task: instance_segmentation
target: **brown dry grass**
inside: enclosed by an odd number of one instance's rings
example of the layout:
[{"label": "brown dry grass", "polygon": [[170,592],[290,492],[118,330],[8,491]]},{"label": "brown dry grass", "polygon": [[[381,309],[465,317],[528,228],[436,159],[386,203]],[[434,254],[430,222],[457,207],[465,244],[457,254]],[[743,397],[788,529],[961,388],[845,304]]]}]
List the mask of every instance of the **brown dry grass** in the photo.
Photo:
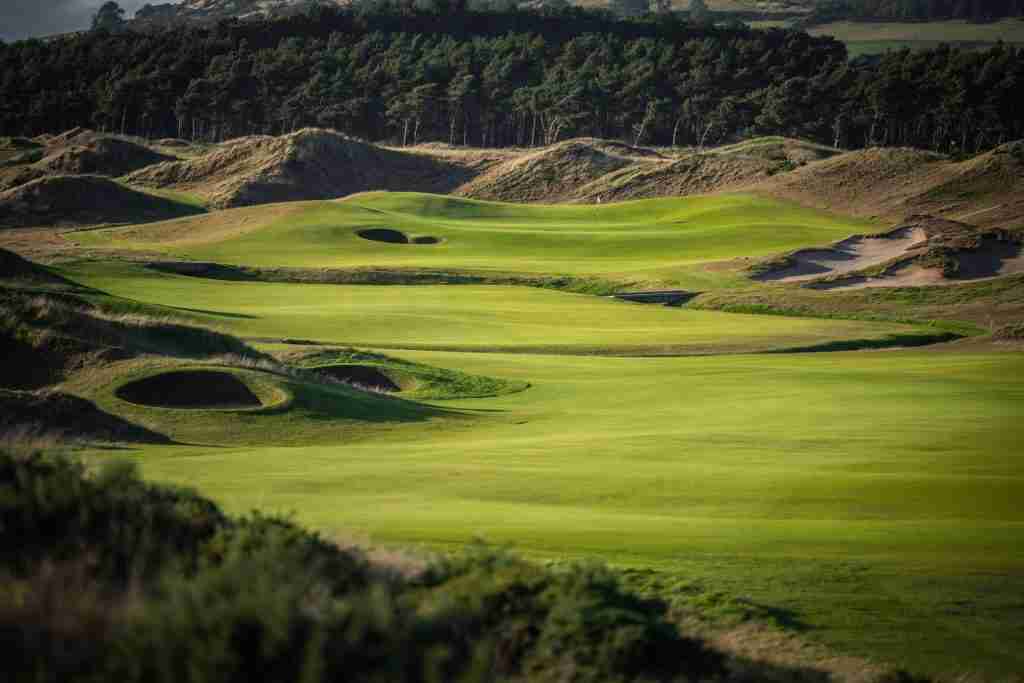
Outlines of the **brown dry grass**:
[{"label": "brown dry grass", "polygon": [[475,179],[455,190],[455,194],[474,198],[504,201],[538,201],[549,202],[570,201],[578,197],[579,188],[613,172],[636,163],[651,155],[642,155],[642,151],[625,146],[592,139],[578,139],[564,142],[549,147],[519,155],[494,166]]},{"label": "brown dry grass", "polygon": [[105,134],[82,128],[76,128],[42,141],[43,147],[33,154],[31,163],[14,164],[0,172],[0,189],[11,189],[40,178],[62,175],[80,175],[87,174],[118,177],[149,166],[174,159],[176,155],[166,153],[166,149],[150,145],[141,139]]},{"label": "brown dry grass", "polygon": [[401,151],[381,147],[331,131],[319,129],[306,129],[281,137],[255,136],[230,141],[195,159],[164,163],[144,169],[127,177],[128,182],[146,187],[183,190],[203,196],[215,209],[309,199],[333,199],[357,192],[371,190],[397,190],[447,193],[477,174],[471,164],[456,163],[450,156]]},{"label": "brown dry grass", "polygon": [[199,210],[164,198],[140,192],[103,177],[90,175],[72,176],[57,175],[41,177],[11,189],[0,192],[0,228],[15,228],[59,225],[91,225],[124,222],[144,222],[175,217],[187,213],[198,213]]},{"label": "brown dry grass", "polygon": [[859,216],[877,217],[901,221],[914,214],[927,214],[962,221],[981,227],[1024,229],[1024,142],[1014,142],[965,161],[957,162],[939,154],[906,148],[875,148],[848,153],[813,163],[792,172],[776,176],[753,187],[755,191],[818,208]]}]

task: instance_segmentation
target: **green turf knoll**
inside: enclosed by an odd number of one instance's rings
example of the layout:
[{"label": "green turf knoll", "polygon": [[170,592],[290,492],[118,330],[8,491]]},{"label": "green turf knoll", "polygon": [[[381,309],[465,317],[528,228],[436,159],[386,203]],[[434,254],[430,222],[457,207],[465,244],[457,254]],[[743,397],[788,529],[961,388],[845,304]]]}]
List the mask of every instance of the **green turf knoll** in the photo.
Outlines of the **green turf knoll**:
[{"label": "green turf knoll", "polygon": [[[458,425],[470,421],[470,417],[455,411],[440,409],[403,399],[359,390],[343,384],[315,382],[302,377],[293,377],[263,370],[209,363],[205,364],[144,358],[118,363],[79,375],[65,386],[69,391],[92,400],[103,409],[164,435],[181,444],[202,444],[221,447],[314,444],[326,445],[353,442],[371,436],[375,439],[404,438],[412,424],[429,432],[444,423],[450,431],[458,431]],[[157,407],[126,401],[117,394],[123,386],[166,372],[198,370],[231,373],[243,381],[260,399],[262,407],[237,409]]]},{"label": "green turf knoll", "polygon": [[[763,197],[732,195],[644,200],[604,205],[525,205],[493,203],[426,194],[374,192],[332,202],[309,202],[224,211],[191,220],[74,234],[73,240],[89,246],[104,246],[162,252],[192,259],[238,265],[320,268],[397,267],[483,269],[529,273],[589,274],[659,271],[737,257],[754,257],[833,241],[851,234],[878,231],[877,223],[841,217]],[[390,228],[412,236],[431,236],[442,240],[440,244],[392,244],[360,238],[357,233],[367,228]]]},{"label": "green turf knoll", "polygon": [[357,347],[443,349],[486,351],[505,350],[534,353],[619,354],[631,355],[732,353],[805,347],[851,340],[877,340],[920,333],[920,328],[896,324],[858,321],[836,321],[699,311],[617,301],[605,298],[520,287],[496,286],[343,286],[221,281],[160,273],[130,264],[84,264],[62,271],[77,282],[141,302],[204,312],[199,319],[243,337],[269,339],[301,339]]},{"label": "green turf knoll", "polygon": [[676,580],[793,611],[793,620],[812,629],[806,634],[854,653],[872,655],[928,671],[979,669],[993,675],[1024,670],[1024,609],[1013,596],[1024,595],[1024,466],[1019,447],[1024,441],[1024,355],[906,352],[642,359],[407,352],[407,360],[478,374],[530,381],[531,390],[491,399],[459,401],[444,406],[477,413],[475,421],[406,423],[396,439],[381,427],[381,437],[284,447],[139,449],[138,455],[148,476],[197,486],[235,512],[259,508],[295,512],[300,520],[344,536],[369,534],[376,539],[448,547],[479,536],[543,557],[598,556],[623,565],[651,568]]},{"label": "green turf knoll", "polygon": [[[323,349],[305,353],[292,353],[287,363],[307,370],[322,371],[333,367],[348,365],[376,368],[399,387],[402,398],[420,400],[450,400],[470,398],[487,398],[523,391],[529,387],[529,383],[524,381],[512,381],[485,376],[471,375],[456,370],[439,368],[381,354],[351,349]],[[288,347],[278,347],[279,352]]]}]

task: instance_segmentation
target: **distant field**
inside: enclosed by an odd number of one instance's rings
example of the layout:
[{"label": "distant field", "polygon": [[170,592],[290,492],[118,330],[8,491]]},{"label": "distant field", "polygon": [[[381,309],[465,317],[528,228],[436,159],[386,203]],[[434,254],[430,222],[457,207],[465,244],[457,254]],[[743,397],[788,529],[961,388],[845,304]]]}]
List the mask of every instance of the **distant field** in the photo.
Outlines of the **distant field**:
[{"label": "distant field", "polygon": [[[474,268],[534,273],[590,274],[643,272],[742,256],[756,257],[809,245],[828,243],[854,233],[877,231],[877,223],[841,217],[774,200],[744,195],[645,200],[611,205],[550,206],[501,204],[413,193],[367,193],[339,202],[316,202],[230,210],[191,220],[73,234],[70,238],[85,245],[158,251],[200,260],[257,266],[336,267],[360,266]],[[361,238],[359,231],[374,228],[396,229],[409,237],[431,237],[441,241],[437,244],[392,244]]]},{"label": "distant field", "polygon": [[877,54],[906,47],[912,49],[930,49],[945,42],[967,48],[988,48],[1000,41],[1012,44],[1024,44],[1024,20],[1007,19],[998,22],[978,24],[961,21],[949,21],[918,23],[859,22],[845,21],[815,26],[808,29],[808,33],[817,36],[831,35],[846,43],[851,57],[867,54]]}]

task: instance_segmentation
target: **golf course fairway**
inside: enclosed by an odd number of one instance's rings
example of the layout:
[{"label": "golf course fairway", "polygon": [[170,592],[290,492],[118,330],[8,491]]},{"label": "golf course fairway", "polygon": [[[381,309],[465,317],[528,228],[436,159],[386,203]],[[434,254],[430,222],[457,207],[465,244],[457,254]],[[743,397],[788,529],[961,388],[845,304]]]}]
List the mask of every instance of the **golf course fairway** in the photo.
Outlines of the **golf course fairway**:
[{"label": "golf course fairway", "polygon": [[[334,537],[453,550],[478,537],[542,560],[600,560],[630,570],[633,581],[659,586],[659,594],[729,618],[767,619],[844,652],[927,673],[977,671],[996,677],[1024,670],[1024,603],[1006,596],[1024,595],[1024,355],[990,350],[879,350],[935,331],[927,324],[727,313],[623,302],[604,297],[507,284],[364,285],[225,280],[164,272],[130,261],[85,259],[60,266],[59,274],[121,305],[159,306],[168,314],[230,333],[263,351],[300,364],[306,354],[352,354],[351,346],[511,388],[488,398],[419,401],[261,374],[260,368],[229,371],[260,397],[262,407],[243,410],[179,410],[122,401],[125,384],[164,370],[135,359],[71,387],[104,409],[167,436],[176,444],[126,447],[153,479],[195,486],[232,512],[266,511],[290,514]],[[415,194],[370,193],[335,202],[309,202],[220,212],[187,220],[69,234],[68,239],[89,246],[266,268],[478,268],[548,275],[647,275],[817,245],[874,228],[869,224],[745,195],[645,201],[603,206],[515,206]],[[211,369],[180,364],[191,378]],[[840,347],[874,350],[795,353]]]},{"label": "golf course fairway", "polygon": [[899,352],[643,359],[407,351],[401,357],[482,374],[530,381],[528,391],[492,399],[441,402],[438,406],[472,418],[457,424],[435,420],[369,425],[346,443],[275,447],[285,436],[280,420],[252,421],[247,427],[267,445],[243,448],[188,446],[148,448],[137,453],[148,477],[195,486],[237,513],[257,509],[288,513],[331,534],[449,548],[479,537],[540,558],[600,558],[618,565],[653,570],[692,591],[718,591],[792,613],[797,627],[848,652],[884,658],[920,670],[945,671],[969,661],[997,674],[1020,670],[1024,662],[1012,636],[1024,622],[1021,605],[1000,597],[1024,591],[1024,510],[1024,466],[1021,459],[1024,360],[1017,354],[984,355]]}]

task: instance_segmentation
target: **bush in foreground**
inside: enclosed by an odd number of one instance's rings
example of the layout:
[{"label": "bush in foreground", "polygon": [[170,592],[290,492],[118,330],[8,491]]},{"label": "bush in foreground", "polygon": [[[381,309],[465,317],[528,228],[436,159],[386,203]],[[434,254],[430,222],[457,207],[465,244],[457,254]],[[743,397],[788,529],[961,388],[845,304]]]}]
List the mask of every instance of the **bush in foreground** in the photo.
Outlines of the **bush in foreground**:
[{"label": "bush in foreground", "polygon": [[188,491],[143,483],[130,466],[117,463],[90,475],[82,465],[60,455],[0,453],[0,657],[14,680],[49,681],[319,681],[693,681],[724,677],[724,658],[698,640],[684,637],[666,618],[663,605],[626,592],[611,571],[591,565],[554,571],[481,548],[430,566],[413,579],[401,579],[372,565],[359,551],[339,548],[287,521],[258,515],[237,519],[225,517],[214,504]]}]

